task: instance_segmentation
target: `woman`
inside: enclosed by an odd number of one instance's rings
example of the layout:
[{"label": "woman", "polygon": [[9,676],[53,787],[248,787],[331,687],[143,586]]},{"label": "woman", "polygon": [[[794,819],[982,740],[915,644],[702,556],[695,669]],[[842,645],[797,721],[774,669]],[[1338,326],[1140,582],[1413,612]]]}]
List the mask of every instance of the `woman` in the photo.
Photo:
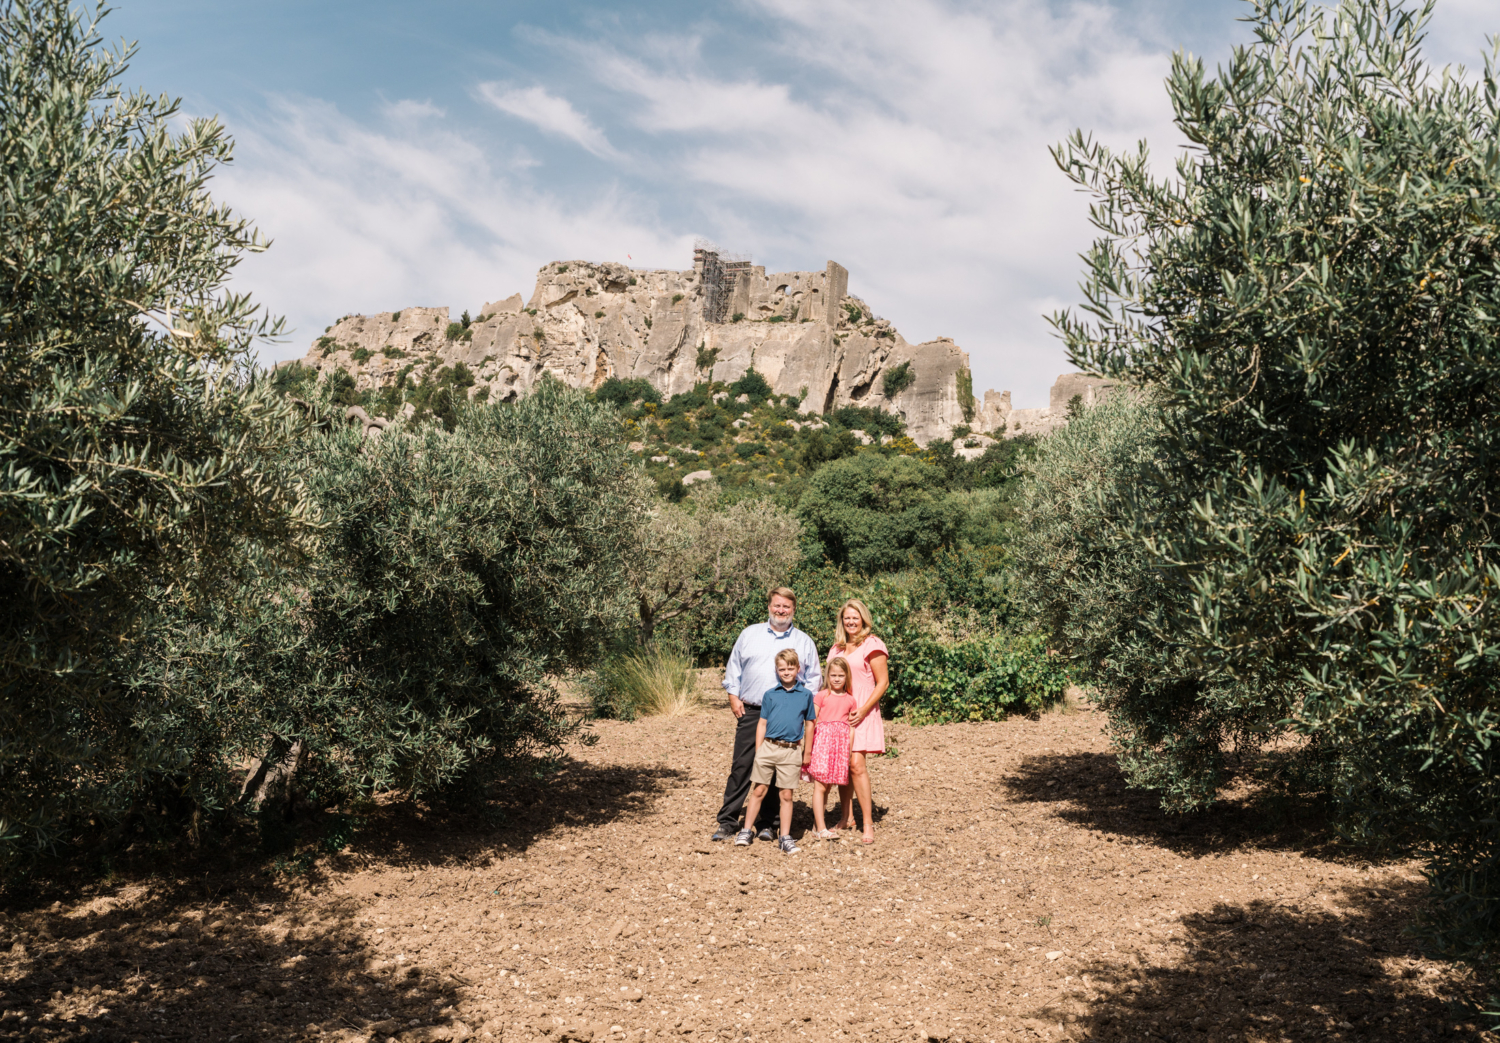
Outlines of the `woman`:
[{"label": "woman", "polygon": [[851,666],[850,684],[857,705],[848,717],[852,730],[850,750],[850,784],[840,787],[842,813],[838,829],[853,829],[855,825],[851,792],[858,797],[864,816],[862,843],[873,844],[873,805],[866,759],[869,755],[884,755],[885,739],[879,703],[889,684],[888,652],[883,641],[872,634],[873,620],[867,605],[856,599],[850,599],[840,608],[834,644],[829,650],[829,659],[842,656]]}]

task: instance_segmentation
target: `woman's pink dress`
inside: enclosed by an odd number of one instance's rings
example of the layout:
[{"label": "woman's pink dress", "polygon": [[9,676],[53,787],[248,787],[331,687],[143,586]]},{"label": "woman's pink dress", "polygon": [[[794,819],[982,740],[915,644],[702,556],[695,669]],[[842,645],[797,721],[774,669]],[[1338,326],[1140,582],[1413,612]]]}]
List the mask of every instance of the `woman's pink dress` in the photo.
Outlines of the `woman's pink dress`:
[{"label": "woman's pink dress", "polygon": [[[860,707],[873,695],[876,683],[869,661],[876,656],[888,656],[887,648],[881,638],[871,635],[856,647],[847,650],[841,645],[834,645],[829,652],[829,659],[842,656],[851,664],[850,688]],[[878,703],[854,731],[851,740],[851,752],[882,755],[885,751],[885,735]]]},{"label": "woman's pink dress", "polygon": [[809,765],[807,771],[809,777],[827,785],[847,785],[849,779],[850,743],[851,729],[847,722],[848,716],[858,705],[852,695],[825,690],[815,696],[815,705],[818,710]]}]

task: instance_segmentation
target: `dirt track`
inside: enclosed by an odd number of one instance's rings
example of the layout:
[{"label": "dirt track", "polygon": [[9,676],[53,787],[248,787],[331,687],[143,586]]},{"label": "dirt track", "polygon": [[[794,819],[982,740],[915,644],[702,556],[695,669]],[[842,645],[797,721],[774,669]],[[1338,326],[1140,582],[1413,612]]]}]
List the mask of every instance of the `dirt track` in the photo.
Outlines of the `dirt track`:
[{"label": "dirt track", "polygon": [[[0,1038],[129,1040],[644,1039],[847,1039],[1401,1040],[1478,1037],[1452,1000],[1483,1002],[1487,991],[1461,968],[1424,959],[1404,934],[1424,888],[1412,866],[1346,860],[1320,827],[1289,821],[1268,829],[1270,811],[1246,797],[1195,820],[1170,820],[1123,786],[1093,712],[991,724],[889,729],[900,754],[874,766],[878,843],[804,841],[803,854],[783,857],[767,843],[742,851],[708,841],[727,764],[732,722],[724,710],[683,718],[600,724],[598,745],[579,748],[551,784],[513,790],[501,829],[483,829],[404,806],[390,808],[343,853],[323,859],[306,883],[236,871],[91,889],[87,897],[0,917]],[[811,830],[810,787],[802,787],[794,833]]]}]

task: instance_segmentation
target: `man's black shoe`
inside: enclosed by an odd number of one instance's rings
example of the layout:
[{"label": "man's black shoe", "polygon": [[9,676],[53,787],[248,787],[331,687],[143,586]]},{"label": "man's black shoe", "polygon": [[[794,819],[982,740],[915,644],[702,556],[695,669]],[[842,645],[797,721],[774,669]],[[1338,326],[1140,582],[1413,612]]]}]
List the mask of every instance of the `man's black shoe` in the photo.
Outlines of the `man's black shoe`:
[{"label": "man's black shoe", "polygon": [[718,842],[733,837],[737,831],[734,826],[726,826],[720,825],[712,836],[710,841]]},{"label": "man's black shoe", "polygon": [[774,842],[776,839],[775,835],[769,827],[760,829],[757,839],[767,842]]}]

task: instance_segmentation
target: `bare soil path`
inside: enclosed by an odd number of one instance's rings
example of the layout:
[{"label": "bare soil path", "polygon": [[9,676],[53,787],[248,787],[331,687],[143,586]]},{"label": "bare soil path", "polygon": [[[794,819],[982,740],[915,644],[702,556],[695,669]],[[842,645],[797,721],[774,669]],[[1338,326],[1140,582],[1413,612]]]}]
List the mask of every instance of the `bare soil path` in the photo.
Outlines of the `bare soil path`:
[{"label": "bare soil path", "polygon": [[[1367,864],[1331,845],[1327,831],[1243,794],[1206,816],[1173,820],[1124,786],[1092,711],[982,724],[890,729],[899,754],[874,766],[878,843],[803,841],[803,854],[784,857],[767,843],[740,850],[708,841],[727,765],[732,719],[719,709],[681,718],[598,724],[598,744],[576,747],[555,779],[511,790],[501,827],[484,827],[399,804],[293,886],[285,875],[228,868],[198,877],[97,886],[51,906],[0,913],[0,1038],[50,1040],[629,1040],[992,1040],[1077,1039],[1244,1041],[1481,1039],[1460,1004],[1485,1001],[1488,989],[1462,967],[1424,959],[1402,930],[1413,918],[1425,886],[1410,863]],[[802,787],[795,833],[811,830],[810,787]]]}]

